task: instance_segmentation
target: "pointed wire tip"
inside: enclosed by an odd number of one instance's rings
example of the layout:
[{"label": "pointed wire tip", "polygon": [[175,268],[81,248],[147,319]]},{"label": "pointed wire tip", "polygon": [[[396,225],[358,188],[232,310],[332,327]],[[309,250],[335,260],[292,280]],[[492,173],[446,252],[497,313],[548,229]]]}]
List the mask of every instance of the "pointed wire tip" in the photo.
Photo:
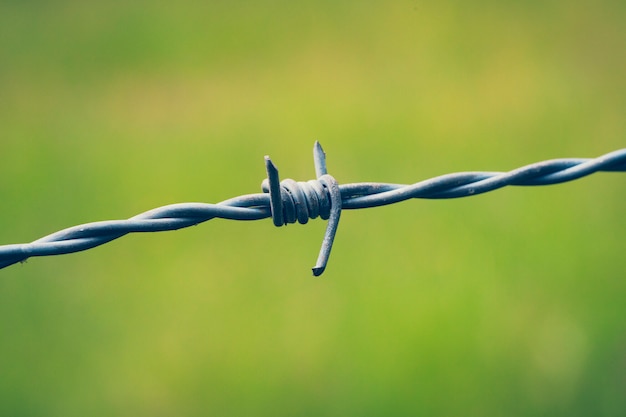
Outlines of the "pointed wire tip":
[{"label": "pointed wire tip", "polygon": [[319,141],[315,141],[313,151],[314,163],[316,175],[317,179],[318,178],[328,173],[326,165],[326,155]]},{"label": "pointed wire tip", "polygon": [[313,275],[317,277],[321,275],[325,270],[325,268],[324,266],[320,267],[317,266],[312,268]]},{"label": "pointed wire tip", "polygon": [[269,156],[266,156],[264,157],[265,161],[266,169],[268,172],[268,176],[270,173],[271,170],[273,175],[278,173],[278,169]]},{"label": "pointed wire tip", "polygon": [[320,154],[324,157],[326,157],[326,152],[324,152],[324,148],[322,148],[322,144],[317,140],[316,140],[314,145],[313,146],[313,152]]},{"label": "pointed wire tip", "polygon": [[277,226],[281,226],[285,224],[282,215],[283,211],[283,207],[280,189],[280,182],[278,170],[269,157],[270,156],[265,156],[265,164],[268,177],[263,181],[262,186],[263,190],[269,192],[270,196],[270,208],[274,225]]}]

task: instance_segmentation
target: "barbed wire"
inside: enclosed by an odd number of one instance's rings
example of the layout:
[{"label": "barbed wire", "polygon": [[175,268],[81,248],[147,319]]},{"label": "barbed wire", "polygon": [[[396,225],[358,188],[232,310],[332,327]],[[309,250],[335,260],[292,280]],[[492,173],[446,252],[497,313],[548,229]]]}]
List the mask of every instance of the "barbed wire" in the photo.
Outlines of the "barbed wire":
[{"label": "barbed wire", "polygon": [[179,203],[156,208],[125,220],[100,221],[67,228],[26,244],[12,244],[0,246],[0,269],[36,256],[60,255],[90,249],[121,237],[129,233],[170,231],[192,226],[216,218],[235,220],[259,220],[271,217],[276,227],[297,222],[303,224],[318,217],[329,221],[316,265],[312,269],[315,276],[321,275],[326,267],[336,232],[342,209],[361,209],[393,204],[412,198],[441,199],[468,197],[488,192],[507,186],[535,186],[556,184],[578,179],[596,172],[626,172],[626,149],[618,150],[593,159],[555,159],[535,163],[507,172],[462,172],[443,175],[421,181],[411,185],[369,182],[340,184],[327,172],[325,153],[318,141],[314,146],[314,162],[317,179],[303,182],[286,179],[280,182],[278,170],[269,157],[265,157],[267,177],[262,183],[262,193],[243,195],[214,204],[202,203]]}]

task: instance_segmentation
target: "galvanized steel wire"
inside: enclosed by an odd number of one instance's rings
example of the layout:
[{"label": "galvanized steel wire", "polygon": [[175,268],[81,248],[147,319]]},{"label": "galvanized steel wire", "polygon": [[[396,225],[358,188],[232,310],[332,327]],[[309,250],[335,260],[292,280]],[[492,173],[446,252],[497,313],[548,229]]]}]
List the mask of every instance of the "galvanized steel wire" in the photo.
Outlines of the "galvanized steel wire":
[{"label": "galvanized steel wire", "polygon": [[170,231],[188,227],[216,218],[235,220],[259,220],[271,217],[276,226],[297,222],[304,224],[317,217],[329,220],[327,230],[313,274],[317,276],[324,272],[337,228],[342,209],[362,209],[392,204],[413,198],[440,199],[468,197],[495,190],[507,186],[535,186],[556,184],[574,180],[598,172],[626,172],[626,149],[618,150],[593,159],[570,158],[549,160],[535,163],[507,172],[462,172],[443,175],[421,181],[410,185],[368,182],[345,184],[340,184],[327,172],[325,154],[317,141],[314,147],[314,160],[317,179],[305,182],[298,182],[289,179],[279,180],[278,171],[269,157],[265,157],[268,177],[262,184],[263,193],[243,195],[214,204],[204,203],[183,203],[164,206],[140,214],[125,220],[104,221],[89,223],[65,229],[25,244],[11,244],[0,246],[0,269],[36,256],[60,255],[90,249],[121,237],[129,233]]}]

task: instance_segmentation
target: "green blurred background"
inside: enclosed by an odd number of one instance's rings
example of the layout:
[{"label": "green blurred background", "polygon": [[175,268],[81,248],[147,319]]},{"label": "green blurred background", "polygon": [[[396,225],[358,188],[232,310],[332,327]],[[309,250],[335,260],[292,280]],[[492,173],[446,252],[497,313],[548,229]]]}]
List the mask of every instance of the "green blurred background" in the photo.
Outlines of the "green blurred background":
[{"label": "green blurred background", "polygon": [[[468,199],[438,201],[418,200],[376,209],[344,212],[327,273],[318,280],[309,276],[326,226],[322,221],[276,229],[270,220],[253,222],[214,221],[176,232],[130,236],[80,254],[35,259],[0,271],[0,415],[5,416],[619,416],[626,408],[625,176],[605,173],[554,187],[510,188]],[[311,149],[316,138],[326,147],[329,169],[341,183],[367,181],[410,183],[444,173],[469,170],[509,170],[528,163],[559,157],[594,157],[626,145],[626,4],[622,1],[396,1],[85,2],[3,1],[0,11],[0,244],[24,243],[63,228],[91,221],[125,218],[161,205],[190,201],[217,202],[236,195],[259,192],[264,172],[263,155],[270,154],[284,176],[304,180],[314,177]]]}]

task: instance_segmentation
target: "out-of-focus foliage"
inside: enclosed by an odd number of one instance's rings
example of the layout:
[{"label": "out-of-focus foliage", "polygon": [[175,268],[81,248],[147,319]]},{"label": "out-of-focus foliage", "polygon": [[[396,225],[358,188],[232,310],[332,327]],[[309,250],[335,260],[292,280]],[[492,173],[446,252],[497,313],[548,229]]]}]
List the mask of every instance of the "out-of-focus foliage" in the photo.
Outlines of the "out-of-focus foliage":
[{"label": "out-of-focus foliage", "polygon": [[[408,202],[388,207],[344,213],[328,270],[320,280],[309,276],[324,230],[323,221],[277,229],[270,222],[215,221],[178,232],[129,236],[85,253],[29,261],[0,271],[0,416],[371,416],[386,415],[469,416],[618,416],[626,409],[625,175],[599,174],[575,182],[551,187],[507,189],[462,200]],[[163,204],[192,201],[214,202],[259,190],[265,154],[271,154],[284,176],[304,180],[314,176],[310,149],[316,138],[326,147],[330,172],[341,182],[376,181],[408,183],[444,173],[468,170],[506,170],[539,160],[561,157],[593,157],[626,145],[626,8],[621,1],[475,2],[398,1],[88,2],[2,1],[0,15],[0,244],[28,242],[53,231],[85,222],[128,217]]]}]

